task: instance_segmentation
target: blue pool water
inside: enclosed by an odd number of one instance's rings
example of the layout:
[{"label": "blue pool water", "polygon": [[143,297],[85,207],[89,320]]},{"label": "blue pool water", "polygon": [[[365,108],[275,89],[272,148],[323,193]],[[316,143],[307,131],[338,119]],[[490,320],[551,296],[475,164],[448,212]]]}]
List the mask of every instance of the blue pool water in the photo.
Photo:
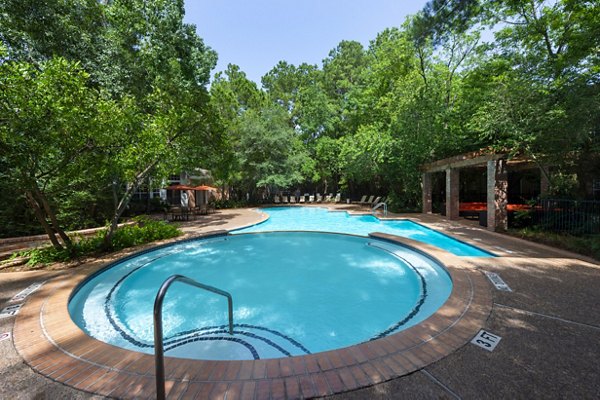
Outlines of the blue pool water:
[{"label": "blue pool water", "polygon": [[271,231],[319,231],[352,234],[366,236],[373,232],[381,232],[409,238],[433,245],[459,256],[494,257],[494,255],[408,220],[389,220],[383,221],[371,215],[352,216],[346,212],[331,212],[324,208],[306,207],[273,207],[260,209],[269,215],[269,219],[262,223],[243,229],[238,230],[232,233],[266,232]]},{"label": "blue pool water", "polygon": [[85,282],[73,296],[69,304],[70,317],[89,335],[105,342],[132,350],[153,353],[153,302],[160,285],[172,274],[182,274],[200,282],[230,292],[233,298],[235,333],[232,337],[227,334],[227,303],[225,298],[178,283],[173,284],[165,299],[163,310],[166,355],[200,359],[245,359],[272,358],[313,353],[347,346],[385,336],[417,324],[433,313],[446,301],[452,289],[451,279],[444,268],[420,253],[382,240],[348,235],[302,232],[276,232],[268,233],[231,235],[184,242],[161,248],[119,262]]}]

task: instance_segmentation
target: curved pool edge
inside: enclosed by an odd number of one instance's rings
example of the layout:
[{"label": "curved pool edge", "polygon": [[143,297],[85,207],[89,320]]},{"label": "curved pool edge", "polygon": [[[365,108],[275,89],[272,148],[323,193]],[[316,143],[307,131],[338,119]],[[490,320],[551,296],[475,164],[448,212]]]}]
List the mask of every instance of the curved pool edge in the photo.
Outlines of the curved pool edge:
[{"label": "curved pool edge", "polygon": [[[381,217],[368,211],[360,210],[339,209],[331,206],[322,204],[306,205],[297,204],[293,205],[268,205],[254,208],[253,210],[261,215],[263,219],[255,223],[249,225],[237,227],[229,232],[233,232],[260,225],[266,222],[271,217],[262,209],[267,208],[305,207],[318,208],[324,209],[328,212],[335,212],[339,213],[343,212],[351,216],[357,217],[364,216],[370,216],[375,218],[382,222],[391,221],[409,221],[423,228],[456,241],[466,246],[473,247],[482,252],[487,254],[491,257],[499,257],[496,253],[490,249],[481,247],[481,243],[475,243],[464,238],[435,229],[419,221],[409,217],[387,216]],[[472,258],[476,258],[479,256],[467,256]],[[263,217],[267,214],[267,218]],[[339,232],[331,232],[334,233],[341,233]],[[427,243],[416,241],[420,243]],[[437,249],[441,249],[434,246]]]},{"label": "curved pool edge", "polygon": [[[325,396],[370,386],[409,374],[453,353],[470,341],[483,325],[491,310],[492,303],[489,285],[481,273],[470,267],[462,265],[460,258],[437,248],[409,239],[375,232],[372,236],[410,247],[437,260],[446,267],[453,281],[453,288],[449,298],[436,312],[418,325],[380,339],[340,349],[308,355],[285,358],[239,361],[207,361],[166,357],[167,392],[169,397],[176,398],[185,393],[207,398],[227,395],[227,398],[265,398],[281,396],[292,398]],[[74,289],[92,275],[114,263],[114,259],[105,263],[88,265],[69,275],[53,279],[30,297],[17,316],[13,332],[15,347],[28,365],[42,375],[80,390],[101,395],[122,398],[153,397],[155,393],[154,356],[122,349],[99,341],[88,336],[71,320],[68,309],[68,302]],[[153,250],[154,245],[141,251]]]}]

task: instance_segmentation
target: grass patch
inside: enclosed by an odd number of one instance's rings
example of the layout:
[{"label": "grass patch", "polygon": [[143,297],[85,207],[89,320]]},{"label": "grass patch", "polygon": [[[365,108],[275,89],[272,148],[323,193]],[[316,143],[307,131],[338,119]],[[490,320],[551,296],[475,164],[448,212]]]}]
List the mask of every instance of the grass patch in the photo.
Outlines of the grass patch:
[{"label": "grass patch", "polygon": [[[126,248],[136,246],[155,241],[167,239],[179,236],[183,233],[175,226],[164,221],[160,221],[154,220],[146,216],[140,216],[133,219],[135,223],[130,225],[126,225],[116,230],[112,239],[111,251],[117,251]],[[12,258],[21,257],[25,257],[30,258],[26,265],[33,266],[41,264],[46,265],[57,262],[65,262],[86,256],[99,255],[103,252],[99,250],[107,230],[101,230],[95,236],[86,238],[78,237],[73,237],[73,248],[58,250],[51,246],[23,251],[13,254]]]},{"label": "grass patch", "polygon": [[511,230],[510,233],[515,236],[535,242],[570,251],[583,255],[588,256],[600,261],[600,235],[591,235],[575,236],[567,234],[553,232],[543,231],[539,229],[529,228],[524,228],[517,230]]}]

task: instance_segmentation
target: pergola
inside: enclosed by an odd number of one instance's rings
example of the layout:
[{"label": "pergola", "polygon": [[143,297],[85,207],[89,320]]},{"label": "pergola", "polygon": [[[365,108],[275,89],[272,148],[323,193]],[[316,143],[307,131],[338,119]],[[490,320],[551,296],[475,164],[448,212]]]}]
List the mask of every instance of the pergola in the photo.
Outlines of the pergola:
[{"label": "pergola", "polygon": [[[539,168],[530,161],[522,158],[513,158],[509,160],[507,154],[503,153],[486,154],[481,152],[473,152],[436,161],[422,166],[422,181],[423,213],[432,213],[432,174],[438,172],[445,172],[446,198],[446,217],[451,220],[459,218],[459,185],[460,169],[470,167],[486,166],[487,172],[487,226],[490,231],[505,231],[508,226],[507,206],[508,170],[509,165],[518,168]],[[543,195],[548,189],[548,182],[546,173],[540,173],[540,191]]]}]

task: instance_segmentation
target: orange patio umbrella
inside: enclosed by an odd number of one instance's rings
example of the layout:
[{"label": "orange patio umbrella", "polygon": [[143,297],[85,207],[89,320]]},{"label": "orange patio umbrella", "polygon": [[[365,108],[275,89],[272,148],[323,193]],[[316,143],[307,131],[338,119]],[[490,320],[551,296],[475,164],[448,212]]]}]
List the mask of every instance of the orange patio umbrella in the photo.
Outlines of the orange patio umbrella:
[{"label": "orange patio umbrella", "polygon": [[211,187],[212,186],[203,185],[199,185],[201,186],[197,186],[191,189],[201,191],[217,191],[217,188]]},{"label": "orange patio umbrella", "polygon": [[186,185],[178,184],[174,184],[176,185],[171,185],[165,188],[167,190],[198,190],[193,187],[191,187]]}]

